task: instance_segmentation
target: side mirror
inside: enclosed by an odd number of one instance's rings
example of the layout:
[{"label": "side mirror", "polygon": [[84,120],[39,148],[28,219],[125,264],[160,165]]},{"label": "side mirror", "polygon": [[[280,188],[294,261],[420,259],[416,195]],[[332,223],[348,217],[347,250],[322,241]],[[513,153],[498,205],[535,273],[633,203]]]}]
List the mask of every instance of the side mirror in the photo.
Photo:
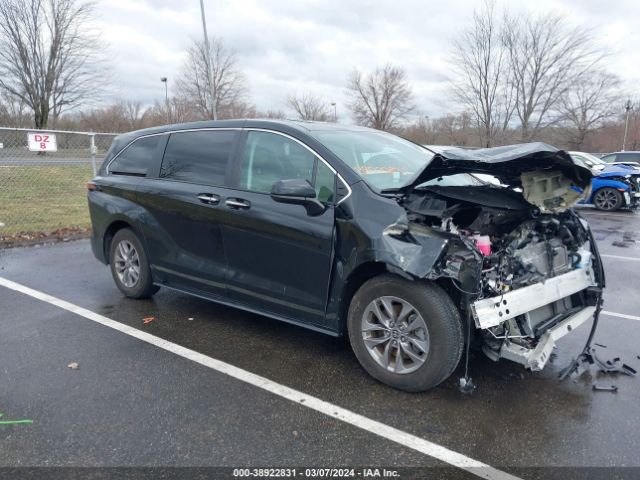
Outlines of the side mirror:
[{"label": "side mirror", "polygon": [[318,215],[324,212],[325,206],[316,199],[316,193],[314,188],[305,179],[287,179],[275,182],[271,190],[270,196],[275,201],[281,203],[296,204],[303,205],[309,215]]}]

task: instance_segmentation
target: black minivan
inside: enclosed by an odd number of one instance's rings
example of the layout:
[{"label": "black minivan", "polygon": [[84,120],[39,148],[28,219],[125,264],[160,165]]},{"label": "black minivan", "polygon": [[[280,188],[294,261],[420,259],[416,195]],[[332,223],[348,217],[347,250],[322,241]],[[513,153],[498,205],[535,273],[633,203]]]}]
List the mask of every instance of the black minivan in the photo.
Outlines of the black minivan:
[{"label": "black minivan", "polygon": [[597,249],[586,221],[571,208],[590,184],[591,171],[574,164],[566,153],[541,143],[479,150],[445,149],[437,153],[390,134],[365,128],[326,123],[258,120],[231,120],[166,126],[119,135],[114,141],[97,176],[88,184],[93,253],[102,263],[109,264],[117,287],[129,298],[145,298],[166,287],[337,336],[347,333],[358,361],[374,378],[399,389],[418,391],[434,387],[452,375],[467,347],[479,347],[491,359],[507,358],[535,371],[544,368],[557,340],[591,318],[598,307],[605,281]]}]

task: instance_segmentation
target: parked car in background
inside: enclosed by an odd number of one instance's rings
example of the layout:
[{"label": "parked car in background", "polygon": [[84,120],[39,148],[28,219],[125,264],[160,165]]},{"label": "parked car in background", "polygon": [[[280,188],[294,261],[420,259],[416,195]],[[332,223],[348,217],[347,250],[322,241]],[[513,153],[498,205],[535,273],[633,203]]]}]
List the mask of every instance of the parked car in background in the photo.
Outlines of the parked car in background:
[{"label": "parked car in background", "polygon": [[568,152],[574,161],[579,160],[585,166],[592,169],[595,172],[603,170],[608,164],[598,157],[590,153],[584,152],[570,151],[572,152]]},{"label": "parked car in background", "polygon": [[[438,154],[393,135],[371,129],[327,123],[248,120],[232,120],[166,126],[124,134],[115,139],[97,176],[88,185],[94,255],[110,267],[115,284],[128,298],[146,298],[165,287],[333,335],[347,335],[362,367],[378,380],[401,390],[420,391],[436,386],[450,376],[471,344],[493,360],[508,359],[534,371],[547,365],[556,341],[590,319],[601,301],[605,273],[588,223],[571,207],[582,195],[572,187],[589,188],[592,170],[575,164],[566,152],[538,143],[477,150],[447,149]],[[476,178],[476,174],[498,178],[500,185],[491,185]]]},{"label": "parked car in background", "polygon": [[620,164],[631,165],[635,167],[640,167],[640,151],[626,151],[622,152],[616,152],[605,155],[600,159],[609,164]]},{"label": "parked car in background", "polygon": [[623,208],[634,210],[640,205],[640,169],[625,163],[617,164],[608,164],[590,154],[583,152],[569,152],[575,164],[592,169],[594,177],[591,184],[591,191],[589,197],[579,202],[585,204],[593,204],[598,210],[613,211]]}]

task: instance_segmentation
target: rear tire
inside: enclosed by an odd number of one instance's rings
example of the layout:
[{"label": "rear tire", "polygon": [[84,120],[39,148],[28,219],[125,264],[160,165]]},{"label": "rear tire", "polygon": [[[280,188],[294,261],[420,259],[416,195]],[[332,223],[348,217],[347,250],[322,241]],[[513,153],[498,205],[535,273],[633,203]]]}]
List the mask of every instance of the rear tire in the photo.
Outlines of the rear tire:
[{"label": "rear tire", "polygon": [[464,335],[459,312],[447,294],[437,285],[425,282],[409,281],[394,275],[384,274],[367,281],[356,293],[351,302],[348,317],[348,329],[350,342],[356,356],[363,367],[374,378],[394,388],[412,392],[422,391],[435,387],[451,375],[459,363],[464,348]]},{"label": "rear tire", "polygon": [[118,289],[127,297],[137,299],[148,298],[158,291],[159,287],[154,285],[146,253],[137,235],[131,229],[125,228],[116,232],[111,242],[109,259],[112,275]]},{"label": "rear tire", "polygon": [[593,202],[596,209],[604,211],[615,211],[621,208],[624,203],[622,195],[619,191],[614,188],[609,187],[605,187],[598,190],[594,195]]}]

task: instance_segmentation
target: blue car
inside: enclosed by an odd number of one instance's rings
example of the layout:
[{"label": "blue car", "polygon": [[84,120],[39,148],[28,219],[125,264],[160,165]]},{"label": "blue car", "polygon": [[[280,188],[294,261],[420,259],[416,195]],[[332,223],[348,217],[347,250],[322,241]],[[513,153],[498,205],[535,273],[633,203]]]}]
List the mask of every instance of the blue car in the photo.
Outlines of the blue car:
[{"label": "blue car", "polygon": [[591,169],[594,175],[591,186],[590,197],[580,202],[584,204],[593,204],[597,210],[613,211],[625,208],[632,210],[636,210],[640,204],[640,170],[632,165],[618,164],[609,164],[590,154],[583,152],[569,152],[575,163]]}]

